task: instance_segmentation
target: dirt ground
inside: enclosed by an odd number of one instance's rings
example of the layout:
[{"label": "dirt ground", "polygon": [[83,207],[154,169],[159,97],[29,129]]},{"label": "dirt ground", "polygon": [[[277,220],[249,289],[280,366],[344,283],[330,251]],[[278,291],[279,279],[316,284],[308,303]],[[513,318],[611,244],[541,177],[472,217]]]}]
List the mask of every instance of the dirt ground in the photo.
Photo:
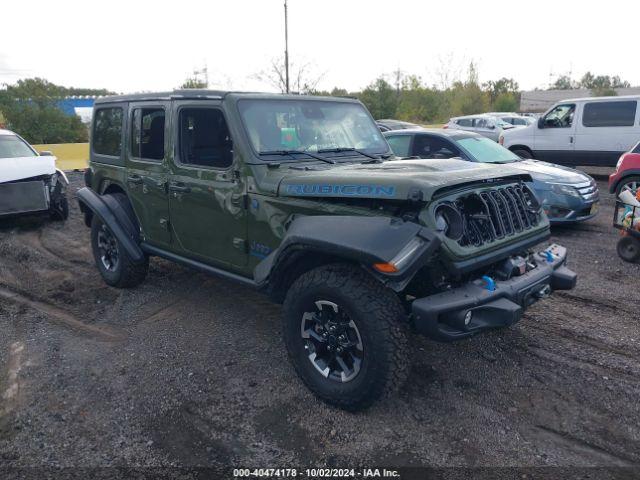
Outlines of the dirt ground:
[{"label": "dirt ground", "polygon": [[[617,233],[611,226],[613,198],[600,181],[603,200],[599,217],[582,225],[553,229],[553,240],[569,248],[569,266],[580,274],[578,288],[534,305],[518,325],[454,344],[439,344],[420,337],[413,338],[415,356],[409,382],[397,396],[383,400],[364,413],[351,414],[324,405],[302,386],[288,361],[281,341],[280,308],[258,293],[225,280],[210,277],[155,258],[146,282],[134,290],[116,290],[102,283],[90,253],[89,236],[75,202],[66,224],[32,217],[0,223],[0,466],[20,467],[187,466],[237,467],[386,465],[391,466],[628,466],[640,463],[640,323],[638,314],[640,266],[623,263],[616,254]],[[71,174],[72,192],[81,185],[81,174]]]}]

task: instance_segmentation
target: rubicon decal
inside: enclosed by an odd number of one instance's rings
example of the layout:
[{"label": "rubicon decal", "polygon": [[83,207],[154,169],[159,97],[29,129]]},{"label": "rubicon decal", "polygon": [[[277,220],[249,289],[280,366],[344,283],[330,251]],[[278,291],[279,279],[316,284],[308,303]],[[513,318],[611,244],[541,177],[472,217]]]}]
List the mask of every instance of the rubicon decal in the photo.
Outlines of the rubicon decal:
[{"label": "rubicon decal", "polygon": [[292,195],[305,195],[314,196],[333,195],[379,197],[394,197],[396,188],[392,186],[364,184],[334,185],[332,184],[292,184],[287,186],[286,193]]}]

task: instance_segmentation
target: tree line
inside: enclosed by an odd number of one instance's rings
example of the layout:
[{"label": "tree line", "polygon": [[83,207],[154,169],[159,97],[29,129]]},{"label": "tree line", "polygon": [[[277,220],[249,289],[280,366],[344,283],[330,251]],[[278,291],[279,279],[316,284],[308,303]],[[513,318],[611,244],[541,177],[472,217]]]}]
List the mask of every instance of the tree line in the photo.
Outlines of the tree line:
[{"label": "tree line", "polygon": [[[391,75],[381,75],[362,90],[352,91],[337,87],[329,91],[316,88],[322,76],[313,73],[311,64],[292,65],[293,88],[302,94],[355,97],[362,101],[376,119],[393,118],[423,124],[443,123],[453,116],[475,114],[490,111],[518,111],[520,100],[520,87],[513,78],[502,78],[481,83],[474,63],[470,64],[465,78],[438,86],[427,85],[418,75],[407,75],[398,71]],[[72,143],[88,141],[88,129],[76,115],[67,115],[59,107],[60,100],[66,97],[81,95],[96,96],[114,94],[105,89],[76,88],[59,86],[41,78],[22,79],[0,90],[0,122],[18,133],[31,143],[37,144],[52,143]],[[588,72],[576,81],[565,75],[559,76],[549,89],[566,89],[585,88],[591,90],[594,96],[615,95],[615,89],[629,87],[629,82],[622,80],[619,76],[597,75]],[[284,91],[283,63],[276,59],[269,68],[254,76],[278,90]],[[207,88],[207,83],[194,76],[186,79],[181,88]]]},{"label": "tree line", "polygon": [[42,78],[21,79],[12,85],[5,85],[4,89],[0,90],[0,112],[7,127],[16,132],[32,144],[75,143],[88,142],[88,129],[77,115],[68,115],[60,109],[59,102],[63,99],[70,96],[91,96],[108,95],[114,93],[104,89],[94,89],[67,87],[56,85]]}]

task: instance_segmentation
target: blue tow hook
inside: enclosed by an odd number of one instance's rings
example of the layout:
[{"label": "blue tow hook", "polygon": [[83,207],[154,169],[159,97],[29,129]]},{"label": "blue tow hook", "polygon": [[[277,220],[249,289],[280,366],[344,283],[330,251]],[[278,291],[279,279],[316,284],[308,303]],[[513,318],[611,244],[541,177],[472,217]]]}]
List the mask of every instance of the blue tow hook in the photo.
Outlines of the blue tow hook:
[{"label": "blue tow hook", "polygon": [[496,287],[495,281],[490,277],[486,275],[481,277],[486,283],[485,288],[489,291],[495,291]]},{"label": "blue tow hook", "polygon": [[543,253],[545,253],[547,263],[553,263],[553,262],[555,258],[552,252],[548,250],[547,250]]}]

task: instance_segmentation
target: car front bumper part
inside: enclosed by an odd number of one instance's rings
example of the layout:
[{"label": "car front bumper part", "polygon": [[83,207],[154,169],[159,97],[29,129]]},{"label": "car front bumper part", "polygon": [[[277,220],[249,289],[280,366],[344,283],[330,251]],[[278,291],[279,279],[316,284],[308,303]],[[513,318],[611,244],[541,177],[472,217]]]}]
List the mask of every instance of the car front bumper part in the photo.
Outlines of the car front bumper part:
[{"label": "car front bumper part", "polygon": [[50,195],[47,185],[41,180],[34,180],[30,181],[19,181],[0,184],[0,216],[16,215],[20,214],[36,212],[48,210],[50,205]]},{"label": "car front bumper part", "polygon": [[534,254],[535,268],[523,274],[504,281],[493,281],[487,278],[474,280],[463,286],[416,300],[412,304],[412,321],[417,331],[439,341],[454,341],[468,337],[488,329],[509,326],[519,321],[525,309],[539,299],[547,297],[555,290],[568,290],[576,287],[577,275],[565,266],[566,260],[566,249],[558,245],[553,245],[543,251]]}]

